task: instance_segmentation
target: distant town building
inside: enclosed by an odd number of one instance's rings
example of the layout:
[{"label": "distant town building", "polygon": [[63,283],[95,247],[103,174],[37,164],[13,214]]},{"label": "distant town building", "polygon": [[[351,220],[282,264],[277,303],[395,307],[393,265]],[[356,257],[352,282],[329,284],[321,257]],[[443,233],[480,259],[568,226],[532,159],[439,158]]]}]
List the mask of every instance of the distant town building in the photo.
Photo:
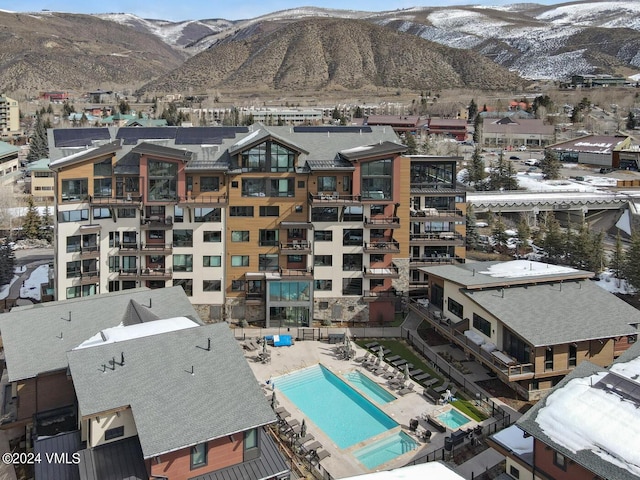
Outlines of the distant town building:
[{"label": "distant town building", "polygon": [[14,183],[19,173],[19,155],[20,149],[8,143],[0,141],[0,184],[7,185]]},{"label": "distant town building", "polygon": [[23,135],[20,125],[20,116],[19,105],[17,101],[6,96],[0,95],[0,139],[5,140],[10,140]]},{"label": "distant town building", "polygon": [[524,146],[532,148],[542,148],[554,142],[554,129],[553,125],[545,125],[542,119],[525,119],[510,115],[498,119],[484,118],[482,125],[482,137],[483,145],[490,147],[505,148],[515,148],[520,146]]},{"label": "distant town building", "polygon": [[30,193],[36,202],[45,203],[52,206],[54,203],[54,187],[55,183],[54,178],[54,173],[49,168],[50,159],[41,159],[28,164],[27,169],[26,169],[30,176]]},{"label": "distant town building", "polygon": [[625,168],[632,164],[633,157],[627,152],[622,156],[623,160],[621,164],[621,152],[628,150],[631,146],[631,137],[624,135],[587,135],[572,140],[553,144],[546,148],[554,152],[561,162],[575,163],[593,165],[608,168]]}]

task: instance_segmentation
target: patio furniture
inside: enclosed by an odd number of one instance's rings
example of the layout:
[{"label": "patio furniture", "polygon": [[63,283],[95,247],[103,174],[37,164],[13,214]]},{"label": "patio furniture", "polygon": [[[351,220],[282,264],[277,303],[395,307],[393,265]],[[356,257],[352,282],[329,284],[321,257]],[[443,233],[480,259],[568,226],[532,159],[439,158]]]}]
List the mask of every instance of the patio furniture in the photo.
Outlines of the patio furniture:
[{"label": "patio furniture", "polygon": [[415,387],[413,383],[410,383],[407,387],[403,388],[397,392],[399,394],[403,396],[414,391],[414,387]]},{"label": "patio furniture", "polygon": [[431,378],[431,375],[428,373],[421,373],[423,374],[415,375],[414,378],[417,381],[427,380]]},{"label": "patio furniture", "polygon": [[430,387],[435,384],[439,381],[437,378],[432,378],[422,383],[422,385],[426,387]]},{"label": "patio furniture", "polygon": [[404,359],[400,359],[393,362],[391,362],[391,364],[398,368],[399,368],[405,365],[404,364],[408,363],[408,361]]},{"label": "patio furniture", "polygon": [[366,351],[364,355],[356,358],[354,360],[357,362],[362,363],[366,361],[370,358],[371,354],[371,352],[370,351]]},{"label": "patio furniture", "polygon": [[398,355],[396,355],[386,358],[386,361],[390,363],[391,363],[398,360],[402,358],[402,357]]},{"label": "patio furniture", "polygon": [[383,374],[383,377],[386,379],[391,379],[395,377],[399,373],[395,370],[389,370]]},{"label": "patio furniture", "polygon": [[409,371],[410,376],[413,377],[420,375],[424,373],[423,370],[419,369],[414,369]]},{"label": "patio furniture", "polygon": [[443,384],[438,387],[435,387],[433,390],[439,393],[439,394],[442,393],[449,388],[450,382],[449,380],[446,380]]},{"label": "patio furniture", "polygon": [[315,458],[317,462],[319,462],[330,456],[330,453],[328,451],[324,450],[316,450],[315,454]]},{"label": "patio furniture", "polygon": [[277,407],[274,411],[280,419],[284,419],[291,416],[291,414],[283,407]]},{"label": "patio furniture", "polygon": [[383,365],[385,366],[381,366],[373,372],[377,375],[381,375],[388,371],[390,367],[388,364]]},{"label": "patio furniture", "polygon": [[305,450],[310,454],[311,454],[316,450],[320,448],[322,448],[322,444],[318,441],[315,441],[308,445],[306,445],[304,446]]},{"label": "patio furniture", "polygon": [[366,344],[365,343],[365,347],[370,350],[372,350],[380,345],[379,344],[378,342],[371,342]]}]

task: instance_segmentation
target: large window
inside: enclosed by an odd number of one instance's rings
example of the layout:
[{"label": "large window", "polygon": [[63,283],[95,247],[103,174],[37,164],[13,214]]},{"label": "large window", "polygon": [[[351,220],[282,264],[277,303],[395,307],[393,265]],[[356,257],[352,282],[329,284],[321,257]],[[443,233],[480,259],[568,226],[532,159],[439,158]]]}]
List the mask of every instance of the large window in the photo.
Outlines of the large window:
[{"label": "large window", "polygon": [[259,209],[259,215],[262,217],[278,217],[279,215],[279,206],[260,206]]},{"label": "large window", "polygon": [[313,222],[337,222],[339,219],[339,212],[338,207],[324,207],[322,208],[312,208],[312,218],[311,218]]},{"label": "large window", "polygon": [[270,172],[293,172],[295,167],[295,153],[292,151],[280,145],[274,143],[270,143],[271,150],[270,161],[271,159]]},{"label": "large window", "polygon": [[249,256],[247,255],[232,255],[231,258],[231,266],[234,267],[245,267],[249,266]]},{"label": "large window", "polygon": [[66,267],[66,271],[67,273],[66,277],[69,278],[80,277],[81,275],[81,262],[79,261],[73,261],[71,262],[67,262]]},{"label": "large window", "polygon": [[173,230],[173,247],[193,247],[193,230],[179,229],[181,230]]},{"label": "large window", "polygon": [[66,298],[69,299],[79,297],[81,296],[81,287],[79,286],[75,286],[73,287],[68,287],[66,290]]},{"label": "large window", "polygon": [[229,211],[230,217],[254,217],[254,206],[231,206]]},{"label": "large window", "polygon": [[266,172],[267,148],[267,143],[265,142],[250,149],[242,153],[242,168],[243,172]]},{"label": "large window", "polygon": [[266,182],[265,178],[246,178],[242,180],[242,196],[261,197],[266,197]]},{"label": "large window", "polygon": [[176,195],[177,174],[178,168],[177,163],[154,160],[149,160],[148,165],[148,198],[150,201],[167,200],[176,200]]},{"label": "large window", "polygon": [[279,239],[279,230],[259,230],[259,246],[277,246]]},{"label": "large window", "polygon": [[110,218],[111,216],[111,212],[109,208],[99,207],[95,207],[97,208],[93,208],[93,218],[95,219],[99,219]]},{"label": "large window", "polygon": [[345,229],[343,236],[343,246],[363,246],[363,229]]},{"label": "large window", "polygon": [[463,307],[461,304],[449,297],[448,300],[448,310],[455,315],[460,318],[463,318]]},{"label": "large window", "polygon": [[328,291],[332,290],[332,280],[315,280],[314,283],[314,289],[320,291]]},{"label": "large window", "polygon": [[200,223],[209,222],[221,222],[221,208],[194,208],[194,222]]},{"label": "large window", "polygon": [[204,231],[203,234],[203,242],[210,243],[219,243],[223,240],[222,239],[221,231]]},{"label": "large window", "polygon": [[269,288],[269,293],[270,301],[277,302],[300,301],[308,301],[310,297],[310,282],[284,282],[268,282]]},{"label": "large window", "polygon": [[244,172],[291,172],[295,171],[295,153],[281,145],[268,141],[255,146],[248,150],[242,153],[241,161],[242,163],[241,167]]},{"label": "large window", "polygon": [[100,162],[96,162],[93,167],[94,173],[93,171],[94,176],[99,177],[110,177],[112,174],[112,168],[111,159],[109,158]]},{"label": "large window", "polygon": [[73,222],[85,221],[89,219],[89,209],[84,209],[82,210],[68,211],[58,212],[58,219],[60,223]]},{"label": "large window", "polygon": [[231,234],[231,241],[234,242],[249,242],[250,236],[249,231],[232,231]]},{"label": "large window", "polygon": [[455,185],[455,162],[412,162],[410,167],[411,181],[411,185],[427,188],[453,188]]},{"label": "large window", "polygon": [[295,192],[294,188],[294,179],[290,178],[286,179],[270,179],[270,188],[269,197],[293,197]]},{"label": "large window", "polygon": [[135,208],[118,208],[117,211],[117,217],[120,218],[136,218],[136,213],[137,209]]},{"label": "large window", "polygon": [[363,263],[362,258],[363,258],[361,254],[343,254],[343,271],[363,271]]},{"label": "large window", "polygon": [[504,328],[504,334],[503,347],[505,352],[522,363],[529,363],[531,359],[530,353],[532,348],[508,329]]},{"label": "large window", "polygon": [[94,186],[94,191],[93,193],[94,197],[100,197],[107,198],[112,196],[112,178],[95,178],[93,182]]},{"label": "large window", "polygon": [[475,313],[473,315],[473,327],[484,334],[484,335],[491,338],[491,323],[479,315]]},{"label": "large window", "polygon": [[109,256],[108,258],[108,262],[109,272],[118,272],[120,269],[120,257],[118,256]]},{"label": "large window", "polygon": [[219,178],[217,177],[205,176],[200,178],[200,191],[203,192],[219,191]]},{"label": "large window", "polygon": [[314,241],[332,241],[333,233],[331,230],[315,230],[314,233]]},{"label": "large window", "polygon": [[392,159],[386,159],[384,160],[378,160],[370,162],[366,162],[362,164],[362,170],[361,174],[362,178],[361,193],[363,199],[379,199],[390,200],[392,197]]},{"label": "large window", "polygon": [[319,176],[317,181],[318,185],[318,192],[333,192],[337,191],[337,181],[335,176]]},{"label": "large window", "polygon": [[191,279],[174,279],[173,281],[173,285],[176,286],[181,286],[185,292],[186,296],[192,296],[193,294],[193,280]]},{"label": "large window", "polygon": [[362,291],[363,285],[362,278],[343,278],[343,295],[362,295]]},{"label": "large window", "polygon": [[332,256],[330,255],[315,255],[314,258],[314,266],[332,266]]},{"label": "large window", "polygon": [[221,265],[221,256],[203,256],[203,267],[220,267]]},{"label": "large window", "polygon": [[179,272],[193,272],[193,256],[184,254],[177,254],[173,256],[173,267],[174,271]]},{"label": "large window", "polygon": [[67,241],[66,252],[69,253],[80,252],[81,250],[81,238],[80,234],[75,236],[71,236],[67,237]]},{"label": "large window", "polygon": [[259,456],[258,428],[254,428],[250,430],[244,432],[244,461],[248,461]]},{"label": "large window", "polygon": [[71,202],[82,201],[87,199],[88,191],[88,178],[83,178],[79,179],[62,180],[61,184],[62,194],[62,202]]},{"label": "large window", "polygon": [[217,292],[221,291],[221,280],[203,280],[203,291],[206,292]]},{"label": "large window", "polygon": [[259,254],[259,271],[277,271],[279,267],[278,260],[278,254]]}]

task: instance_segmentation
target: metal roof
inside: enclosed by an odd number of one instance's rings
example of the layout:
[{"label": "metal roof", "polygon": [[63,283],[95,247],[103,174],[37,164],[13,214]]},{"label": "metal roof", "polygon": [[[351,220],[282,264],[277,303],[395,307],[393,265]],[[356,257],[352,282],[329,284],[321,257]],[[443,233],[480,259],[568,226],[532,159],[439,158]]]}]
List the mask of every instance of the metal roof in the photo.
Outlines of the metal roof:
[{"label": "metal roof", "polygon": [[73,454],[77,452],[81,447],[81,442],[80,431],[76,430],[71,432],[62,433],[57,435],[37,438],[34,442],[33,449],[33,453],[43,461],[34,462],[34,476],[35,480],[80,480],[79,466],[70,462],[52,461],[44,461],[48,455],[59,454],[66,454],[67,459],[71,460]]},{"label": "metal roof", "polygon": [[119,140],[96,147],[93,147],[50,162],[49,166],[51,170],[56,170],[62,167],[82,162],[86,160],[94,159],[101,156],[110,155],[118,151],[122,148]]},{"label": "metal roof", "polygon": [[[77,396],[80,414],[83,418],[130,405],[145,459],[275,422],[276,418],[243,354],[242,350],[226,323],[217,323],[80,349],[68,352],[69,366]],[[124,358],[124,365],[116,361],[111,369],[101,367],[113,358]]]},{"label": "metal roof", "polygon": [[[80,480],[145,480],[149,479],[138,437],[134,436],[117,441],[108,443],[89,449],[80,450],[80,461],[76,468],[80,473]],[[52,479],[57,477],[47,477]]]},{"label": "metal roof", "polygon": [[7,155],[18,153],[20,149],[6,142],[4,142],[0,141],[0,157]]},{"label": "metal roof", "polygon": [[200,323],[199,317],[180,286],[153,290],[142,288],[53,302],[17,307],[0,317],[0,329],[2,333],[7,369],[10,382],[34,377],[43,373],[65,369],[69,366],[65,353],[106,328],[113,327],[122,322],[132,300],[141,305],[151,305],[150,309],[152,313],[160,318],[171,318],[179,316],[186,316]]},{"label": "metal roof", "polygon": [[466,296],[497,318],[507,327],[528,342],[535,346],[544,346],[638,334],[638,330],[629,324],[640,323],[640,311],[588,280],[571,281],[480,290],[463,290]]}]

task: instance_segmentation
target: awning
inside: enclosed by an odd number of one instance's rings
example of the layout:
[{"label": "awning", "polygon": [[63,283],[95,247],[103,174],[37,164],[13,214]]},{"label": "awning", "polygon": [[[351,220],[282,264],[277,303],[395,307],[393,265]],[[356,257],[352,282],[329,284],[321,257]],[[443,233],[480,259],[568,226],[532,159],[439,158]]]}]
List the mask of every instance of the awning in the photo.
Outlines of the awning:
[{"label": "awning", "polygon": [[280,228],[287,229],[292,229],[296,228],[301,229],[311,229],[313,228],[312,223],[308,222],[298,222],[288,221],[284,221],[280,223]]},{"label": "awning", "polygon": [[265,278],[265,273],[263,272],[247,272],[246,274],[245,272],[245,277],[248,279]]}]

